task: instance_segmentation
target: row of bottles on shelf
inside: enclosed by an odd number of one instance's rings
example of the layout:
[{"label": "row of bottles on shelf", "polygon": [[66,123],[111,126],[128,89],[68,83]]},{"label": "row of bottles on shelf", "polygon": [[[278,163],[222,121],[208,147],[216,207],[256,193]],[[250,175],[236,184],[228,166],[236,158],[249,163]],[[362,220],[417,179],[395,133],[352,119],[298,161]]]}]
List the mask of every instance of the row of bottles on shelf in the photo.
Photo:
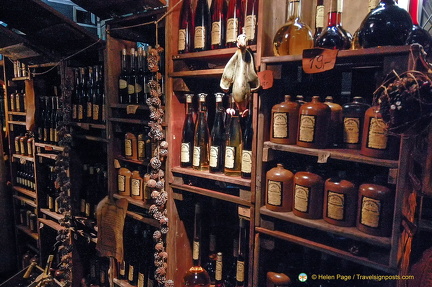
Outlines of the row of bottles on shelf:
[{"label": "row of bottles on shelf", "polygon": [[243,28],[247,38],[249,45],[256,44],[257,38],[257,30],[258,0],[229,0],[227,5],[227,0],[212,0],[210,8],[208,1],[204,0],[197,1],[196,8],[193,12],[191,0],[183,1],[180,17],[178,37],[178,53],[184,53],[234,47],[236,47],[237,36],[242,33]]},{"label": "row of bottles on shelf", "polygon": [[19,211],[19,224],[23,226],[26,226],[31,232],[36,233],[38,232],[37,217],[37,216],[34,209],[29,207],[24,203],[22,201]]},{"label": "row of bottles on shelf", "polygon": [[104,90],[103,67],[102,65],[95,65],[93,66],[74,68],[74,78],[75,82],[72,97],[72,112],[71,117],[72,121],[77,122],[104,124],[106,121],[106,98]]},{"label": "row of bottles on shelf", "polygon": [[394,0],[369,0],[369,12],[353,36],[342,27],[342,20],[343,0],[331,0],[327,27],[324,26],[324,0],[317,0],[316,18],[315,23],[316,27],[314,36],[311,28],[301,20],[301,0],[289,0],[287,22],[276,32],[273,42],[274,53],[276,56],[287,55],[301,55],[303,50],[318,47],[332,49],[353,49],[374,47],[381,46],[392,46],[418,43],[424,46],[428,51],[432,43],[432,39],[430,35],[418,25],[418,0],[414,0],[410,1],[410,14],[405,10],[399,7]]},{"label": "row of bottles on shelf", "polygon": [[107,185],[108,183],[107,170],[106,165],[102,164],[95,164],[85,163],[83,165],[81,182],[85,184],[82,184],[79,196],[79,211],[80,215],[88,218],[95,219],[95,214],[97,205],[108,193]]},{"label": "row of bottles on shelf", "polygon": [[44,187],[43,188],[46,194],[46,206],[49,210],[53,212],[60,213],[59,208],[59,204],[57,198],[58,198],[60,194],[60,190],[56,187],[56,183],[57,175],[55,171],[55,167],[52,165],[48,165],[44,166],[45,171],[43,174],[45,177],[44,183]]},{"label": "row of bottles on shelf", "polygon": [[128,240],[124,240],[124,261],[118,263],[118,279],[128,281],[130,285],[140,287],[147,287],[156,286],[156,282],[154,278],[155,265],[153,235],[155,229],[148,225],[136,220],[130,219],[125,221],[124,234],[124,238]]},{"label": "row of bottles on shelf", "polygon": [[17,60],[13,61],[13,73],[15,78],[24,77],[28,77],[29,75],[28,66],[24,63]]},{"label": "row of bottles on shelf", "polygon": [[[154,79],[153,73],[149,70],[147,62],[147,52],[141,47],[136,48],[130,48],[129,53],[126,48],[122,49],[121,56],[121,72],[118,81],[118,99],[120,104],[146,104],[146,100],[150,98],[150,89],[149,82]],[[163,85],[160,86],[163,90]]]},{"label": "row of bottles on shelf", "polygon": [[88,274],[81,280],[80,285],[82,287],[91,287],[95,286],[102,287],[106,287],[110,286],[108,274],[109,270],[109,258],[100,257],[95,254],[90,258],[89,263]]},{"label": "row of bottles on shelf", "polygon": [[9,111],[14,112],[25,112],[26,110],[26,95],[24,91],[25,90],[15,90],[15,92],[11,93],[9,97]]},{"label": "row of bottles on shelf", "polygon": [[227,176],[240,176],[243,178],[250,178],[252,167],[252,139],[253,135],[252,122],[252,112],[250,108],[245,125],[244,130],[242,130],[241,123],[241,116],[232,96],[230,99],[230,107],[226,112],[222,102],[224,93],[215,93],[216,105],[216,111],[211,133],[208,126],[206,100],[207,94],[198,93],[199,101],[198,115],[194,123],[192,102],[193,94],[186,94],[186,115],[183,127],[180,160],[181,167],[191,167],[197,170],[207,170],[213,173],[223,172]]},{"label": "row of bottles on shelf", "polygon": [[309,219],[318,219],[322,218],[327,222],[337,226],[350,227],[355,225],[360,231],[377,236],[390,236],[392,228],[392,217],[394,201],[394,192],[383,184],[383,179],[378,176],[374,177],[374,182],[358,183],[348,178],[345,172],[341,171],[335,176],[326,179],[320,174],[313,172],[313,167],[308,167],[306,171],[299,171],[294,173],[284,168],[282,163],[266,172],[266,194],[265,205],[270,210],[280,212],[288,212],[292,211],[294,215]]},{"label": "row of bottles on shelf", "polygon": [[26,132],[28,133],[18,135],[14,138],[14,142],[15,154],[20,155],[32,157],[34,154],[34,146],[33,148],[34,141],[34,137],[32,133],[30,132]]},{"label": "row of bottles on shelf", "polygon": [[164,186],[164,172],[160,169],[158,173],[149,174],[144,171],[143,167],[139,167],[139,168],[131,171],[127,165],[126,165],[118,169],[117,186],[117,190],[119,195],[125,196],[129,196],[133,199],[146,201],[152,199],[151,195],[154,189],[162,189]]},{"label": "row of bottles on shelf", "polygon": [[333,102],[333,97],[327,97],[324,103],[320,102],[320,96],[313,96],[311,101],[303,104],[296,101],[292,101],[290,96],[286,94],[284,102],[273,106],[272,111],[270,135],[270,141],[275,143],[288,144],[296,144],[301,147],[316,148],[340,147],[350,149],[361,149],[361,154],[369,157],[395,159],[397,158],[398,150],[398,139],[388,134],[387,126],[382,117],[377,106],[371,106],[363,102],[363,97],[354,97],[353,101],[342,106]]},{"label": "row of bottles on shelf", "polygon": [[156,143],[149,135],[150,127],[143,127],[139,132],[132,128],[131,132],[126,132],[124,138],[124,142],[123,155],[125,159],[139,161],[143,161],[147,160],[148,161],[152,158]]},{"label": "row of bottles on shelf", "polygon": [[16,165],[16,169],[15,184],[20,187],[33,191],[35,191],[35,182],[34,167],[34,163],[30,161],[25,161],[17,160]]},{"label": "row of bottles on shelf", "polygon": [[39,97],[39,106],[38,111],[36,117],[36,123],[37,141],[41,143],[52,144],[56,145],[59,141],[58,130],[57,130],[59,126],[63,120],[63,111],[59,100],[59,96],[57,92],[57,86],[54,86],[53,90],[53,94],[49,96],[43,96]]},{"label": "row of bottles on shelf", "polygon": [[239,224],[238,237],[233,240],[233,252],[232,256],[224,256],[222,252],[217,251],[215,234],[209,234],[209,250],[207,258],[203,259],[202,252],[202,206],[199,202],[195,204],[194,223],[192,250],[192,255],[193,263],[192,267],[188,270],[184,276],[183,283],[186,286],[206,286],[229,287],[240,287],[247,286],[248,278],[248,228],[249,230],[248,222],[244,219],[240,218]]}]

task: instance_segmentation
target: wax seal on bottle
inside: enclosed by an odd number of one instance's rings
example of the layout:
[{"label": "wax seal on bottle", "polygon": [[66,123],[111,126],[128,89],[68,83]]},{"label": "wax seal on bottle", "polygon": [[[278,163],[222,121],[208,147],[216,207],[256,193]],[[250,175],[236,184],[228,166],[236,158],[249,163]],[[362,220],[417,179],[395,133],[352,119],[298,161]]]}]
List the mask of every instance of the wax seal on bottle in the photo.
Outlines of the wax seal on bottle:
[{"label": "wax seal on bottle", "polygon": [[279,163],[277,166],[269,170],[266,174],[266,208],[273,211],[284,212],[292,211],[293,182],[293,173],[283,167],[283,165]]},{"label": "wax seal on bottle", "polygon": [[271,119],[270,136],[270,141],[275,143],[286,144],[296,144],[297,137],[298,119],[300,105],[296,102],[291,101],[291,96],[286,94],[284,102],[274,105],[272,109]]},{"label": "wax seal on bottle", "polygon": [[311,172],[312,168],[308,166],[307,171],[298,172],[294,175],[293,206],[293,213],[297,216],[304,218],[313,219],[317,219],[322,218],[323,202],[323,198],[324,182],[321,176],[317,174]]}]

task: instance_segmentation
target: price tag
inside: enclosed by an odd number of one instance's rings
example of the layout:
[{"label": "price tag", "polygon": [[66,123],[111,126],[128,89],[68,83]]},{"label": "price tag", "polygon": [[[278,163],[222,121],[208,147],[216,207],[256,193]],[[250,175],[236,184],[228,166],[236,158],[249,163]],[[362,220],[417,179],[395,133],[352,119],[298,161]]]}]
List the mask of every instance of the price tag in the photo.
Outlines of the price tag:
[{"label": "price tag", "polygon": [[47,146],[44,146],[45,151],[53,151],[53,147],[51,146],[45,145]]},{"label": "price tag", "polygon": [[127,114],[135,114],[139,106],[137,105],[128,105],[126,108]]},{"label": "price tag", "polygon": [[114,168],[118,169],[121,168],[120,162],[116,159],[114,159]]},{"label": "price tag", "polygon": [[258,77],[260,81],[260,86],[261,84],[262,89],[268,89],[272,87],[274,78],[273,75],[273,71],[269,70],[265,70],[265,71],[258,72]]},{"label": "price tag", "polygon": [[329,156],[330,158],[331,153],[327,151],[319,151],[318,154],[318,158],[317,163],[327,163]]},{"label": "price tag", "polygon": [[335,65],[337,56],[339,50],[335,49],[336,50],[329,49],[316,48],[312,49],[305,49],[303,52],[302,65],[304,72],[309,74],[325,72],[333,69]]}]

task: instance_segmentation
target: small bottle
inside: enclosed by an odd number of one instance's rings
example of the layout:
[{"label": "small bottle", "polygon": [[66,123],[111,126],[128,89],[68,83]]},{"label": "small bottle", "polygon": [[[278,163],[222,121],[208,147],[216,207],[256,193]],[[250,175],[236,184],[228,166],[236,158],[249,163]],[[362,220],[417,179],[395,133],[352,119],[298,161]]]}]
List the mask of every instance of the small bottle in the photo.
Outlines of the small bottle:
[{"label": "small bottle", "polygon": [[357,188],[354,183],[345,179],[345,172],[340,171],[336,177],[329,178],[325,181],[324,196],[324,206],[323,217],[326,222],[334,225],[347,227],[355,225],[357,205]]},{"label": "small bottle", "polygon": [[24,134],[19,134],[21,135],[17,135],[14,139],[14,141],[15,153],[18,154],[22,154],[23,151],[21,151],[20,139],[23,135]]},{"label": "small bottle", "polygon": [[223,278],[223,256],[221,252],[218,252],[217,254],[216,263],[215,282],[215,287],[225,287],[225,284]]},{"label": "small bottle", "polygon": [[241,178],[251,178],[252,173],[253,157],[252,151],[253,141],[253,129],[252,125],[253,123],[252,108],[250,105],[248,116],[245,125],[242,142],[242,146],[241,167]]},{"label": "small bottle", "polygon": [[299,115],[300,103],[291,101],[291,96],[285,94],[285,101],[272,107],[271,125],[270,134],[270,141],[275,143],[286,144],[296,144],[297,138],[298,121]]},{"label": "small bottle", "polygon": [[294,174],[290,171],[284,168],[282,164],[278,163],[277,166],[269,170],[266,174],[266,200],[265,204],[266,208],[273,211],[282,212],[287,212],[292,211],[293,197],[293,186]]},{"label": "small bottle", "polygon": [[16,108],[16,95],[18,92],[16,89],[15,93],[11,93],[9,99],[10,99],[9,103],[9,107],[11,112],[17,111]]},{"label": "small bottle", "polygon": [[[311,219],[317,219],[322,218],[323,204],[324,181],[323,181],[322,177],[317,174],[313,173],[309,171],[303,171],[301,172],[297,172],[294,176],[293,204],[293,213],[297,216],[304,218]],[[310,166],[307,170],[311,170]]]},{"label": "small bottle", "polygon": [[137,156],[138,160],[142,161],[146,159],[145,146],[145,140],[146,140],[144,132],[139,132],[137,136]]},{"label": "small bottle", "polygon": [[316,10],[315,19],[315,27],[314,42],[316,42],[316,41],[321,34],[324,27],[324,17],[325,11],[324,0],[317,0]]},{"label": "small bottle", "polygon": [[297,143],[298,146],[312,148],[323,148],[327,147],[328,137],[328,130],[331,113],[331,110],[329,106],[325,104],[320,102],[319,96],[313,96],[311,102],[307,103],[300,107],[299,125]]},{"label": "small bottle", "polygon": [[328,105],[330,107],[331,111],[330,121],[329,126],[329,136],[328,134],[329,145],[333,147],[337,147],[341,145],[342,141],[342,108],[343,107],[338,104],[333,102],[333,97],[328,95],[325,99],[324,103]]},{"label": "small bottle", "polygon": [[249,45],[253,45],[257,43],[257,28],[258,6],[258,0],[246,0],[247,2],[245,22],[245,32],[247,39],[248,46]]},{"label": "small bottle", "polygon": [[181,149],[180,154],[180,167],[192,167],[193,154],[194,134],[195,126],[193,116],[193,109],[192,102],[193,94],[186,94],[186,113],[182,133]]},{"label": "small bottle", "polygon": [[229,126],[227,130],[227,136],[225,148],[225,163],[224,174],[228,176],[241,176],[241,165],[242,143],[242,133],[239,116],[240,117],[238,109],[233,97],[231,95],[231,108],[233,109],[233,113],[229,121]]},{"label": "small bottle", "polygon": [[21,155],[29,156],[28,155],[28,151],[27,144],[28,136],[26,133],[23,137],[22,135],[19,140],[20,144],[20,151]]},{"label": "small bottle", "polygon": [[193,159],[192,164],[193,168],[197,170],[209,170],[209,157],[210,149],[209,134],[209,130],[207,122],[207,112],[205,104],[207,94],[203,93],[199,93],[199,108],[197,120],[195,126],[194,137]]},{"label": "small bottle", "polygon": [[136,170],[131,172],[131,198],[139,200],[143,200],[144,198],[143,196],[144,192],[143,187],[144,189],[143,180],[143,179],[140,174],[140,171]]},{"label": "small bottle", "polygon": [[242,0],[229,0],[228,10],[227,14],[226,35],[226,47],[229,48],[236,47],[238,34],[241,34],[244,23],[244,12]]},{"label": "small bottle", "polygon": [[362,132],[364,123],[364,117],[366,110],[371,106],[363,102],[364,101],[362,97],[354,97],[352,102],[344,104],[342,108],[343,134],[343,147],[350,149],[360,149],[361,145]]},{"label": "small bottle", "polygon": [[179,54],[191,52],[192,51],[193,39],[194,19],[192,9],[191,0],[183,0],[180,16],[178,43],[178,52]]},{"label": "small bottle", "polygon": [[34,137],[29,137],[27,140],[27,148],[28,156],[31,157],[34,155],[34,146],[33,148],[34,141]]},{"label": "small bottle", "polygon": [[286,23],[278,30],[274,37],[273,42],[273,50],[275,56],[292,55],[301,55],[304,49],[309,49],[313,47],[313,36],[311,28],[306,24],[302,22],[301,17],[301,0],[288,0],[288,14]]},{"label": "small bottle", "polygon": [[223,97],[224,93],[215,93],[216,103],[216,112],[212,130],[211,133],[211,140],[210,155],[209,168],[210,172],[222,172],[224,167],[225,138],[225,126],[224,119],[225,111],[222,102]]},{"label": "small bottle", "polygon": [[248,257],[247,253],[248,247],[248,228],[246,220],[240,217],[239,226],[239,245],[237,261],[236,268],[236,287],[243,287],[247,286],[247,274],[248,262],[247,257]]},{"label": "small bottle", "polygon": [[419,25],[419,21],[418,16],[419,12],[419,6],[422,1],[416,0],[410,0],[409,5],[409,12],[411,16],[413,24],[411,31],[407,39],[406,44],[410,45],[411,44],[416,43],[420,44],[429,56],[432,49],[432,37],[427,30],[426,30]]},{"label": "small bottle", "polygon": [[213,0],[211,6],[211,46],[210,46],[212,50],[216,49],[220,49],[225,47],[226,25],[227,2],[224,0]]},{"label": "small bottle", "polygon": [[125,135],[124,146],[124,154],[126,159],[136,160],[138,159],[137,152],[137,139],[134,133],[130,132],[127,132]]},{"label": "small bottle", "polygon": [[131,171],[127,168],[123,167],[119,169],[117,181],[118,191],[119,195],[126,196],[130,196],[131,192],[130,180],[131,176]]},{"label": "small bottle", "polygon": [[381,181],[376,177],[374,179],[374,183],[365,183],[359,186],[357,221],[357,229],[368,234],[387,237],[391,235],[393,219],[394,193],[387,187],[377,182]]},{"label": "small bottle", "polygon": [[194,31],[194,51],[204,51],[209,49],[211,28],[210,27],[211,21],[210,16],[210,12],[207,0],[198,0],[195,12]]},{"label": "small bottle", "polygon": [[123,48],[121,54],[121,71],[119,77],[118,87],[118,91],[119,103],[122,104],[127,104],[128,102],[128,87],[129,75],[127,51],[126,48]]}]

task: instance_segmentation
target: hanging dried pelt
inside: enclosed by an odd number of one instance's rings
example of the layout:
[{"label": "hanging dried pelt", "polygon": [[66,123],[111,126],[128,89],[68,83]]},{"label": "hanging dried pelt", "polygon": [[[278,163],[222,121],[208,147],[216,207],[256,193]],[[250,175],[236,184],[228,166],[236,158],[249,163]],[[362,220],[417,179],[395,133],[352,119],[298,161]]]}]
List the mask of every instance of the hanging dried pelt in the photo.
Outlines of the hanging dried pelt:
[{"label": "hanging dried pelt", "polygon": [[228,92],[232,84],[232,94],[241,114],[247,109],[251,92],[255,91],[261,86],[254,66],[253,56],[250,51],[248,51],[246,47],[247,39],[244,33],[237,36],[237,45],[238,49],[228,62],[224,69],[224,71],[220,83],[220,87],[226,92]]}]

